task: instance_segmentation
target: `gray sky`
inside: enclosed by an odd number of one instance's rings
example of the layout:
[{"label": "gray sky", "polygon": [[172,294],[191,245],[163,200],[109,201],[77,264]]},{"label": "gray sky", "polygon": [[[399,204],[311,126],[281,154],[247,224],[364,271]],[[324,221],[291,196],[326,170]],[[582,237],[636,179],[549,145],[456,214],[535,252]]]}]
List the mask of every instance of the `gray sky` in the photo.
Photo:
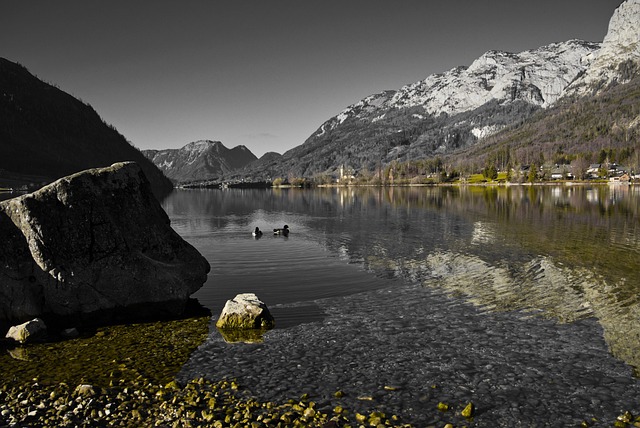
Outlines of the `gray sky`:
[{"label": "gray sky", "polygon": [[467,65],[490,49],[518,52],[573,38],[602,42],[611,16],[621,0],[356,0],[231,0],[227,1],[99,0],[0,1],[0,56],[25,65],[33,74],[92,105],[108,124],[112,124],[138,148],[178,148],[198,139],[220,140],[229,148],[244,144],[258,157],[268,151],[283,152],[303,143],[325,120],[368,95],[387,89],[396,89],[459,65]]}]

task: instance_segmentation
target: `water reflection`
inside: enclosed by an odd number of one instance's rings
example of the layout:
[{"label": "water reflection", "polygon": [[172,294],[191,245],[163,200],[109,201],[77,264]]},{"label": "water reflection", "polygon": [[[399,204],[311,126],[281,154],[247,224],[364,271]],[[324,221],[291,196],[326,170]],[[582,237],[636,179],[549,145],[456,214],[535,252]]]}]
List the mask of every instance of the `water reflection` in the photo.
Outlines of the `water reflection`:
[{"label": "water reflection", "polygon": [[[376,236],[367,236],[361,229],[356,233],[364,237],[362,241],[351,240],[351,253],[363,256],[368,268],[384,275],[390,272],[407,280],[420,282],[431,287],[441,287],[489,310],[511,310],[530,311],[568,323],[594,315],[604,328],[606,339],[614,354],[638,368],[640,364],[640,236],[638,228],[640,215],[640,195],[637,187],[575,186],[571,187],[432,188],[426,189],[401,188],[382,190],[377,218],[371,219],[372,209],[367,210],[367,225],[376,230]],[[366,197],[367,190],[349,189],[353,208],[359,206],[359,200]],[[357,231],[363,222],[354,218],[347,227]]]},{"label": "water reflection", "polygon": [[[271,293],[281,286],[287,290],[274,297],[276,301],[302,302],[341,290],[351,281],[361,281],[350,293],[368,287],[367,282],[347,270],[336,273],[345,263],[372,272],[379,280],[400,279],[443,289],[491,311],[526,311],[568,322],[595,316],[605,329],[605,337],[613,353],[636,367],[640,367],[640,198],[637,186],[577,186],[562,186],[379,188],[347,188],[176,192],[163,202],[176,230],[190,239],[216,266],[221,258],[230,270],[217,280],[254,281],[257,274],[264,278],[264,251],[274,251],[276,242],[270,236],[257,242],[268,244],[258,251],[255,244],[241,246],[232,234],[252,230],[256,225],[268,231],[268,225],[288,223],[293,231],[284,257],[305,259],[298,267],[294,285],[282,284],[282,277],[269,283]],[[256,263],[261,271],[252,271],[251,266]]]}]

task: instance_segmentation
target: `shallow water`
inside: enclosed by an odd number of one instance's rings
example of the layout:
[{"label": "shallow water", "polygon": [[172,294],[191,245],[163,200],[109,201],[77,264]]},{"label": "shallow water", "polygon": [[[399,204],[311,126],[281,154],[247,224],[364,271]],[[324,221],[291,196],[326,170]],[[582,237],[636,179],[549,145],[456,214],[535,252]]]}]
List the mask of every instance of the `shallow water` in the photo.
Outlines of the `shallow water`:
[{"label": "shallow water", "polygon": [[[640,194],[638,187],[560,186],[491,188],[458,187],[176,191],[162,203],[172,221],[172,226],[207,257],[213,268],[206,285],[194,296],[217,315],[226,300],[241,292],[254,292],[272,309],[278,327],[264,336],[264,344],[226,344],[214,328],[179,376],[237,377],[268,400],[306,392],[327,405],[336,405],[332,393],[341,388],[348,394],[340,401],[355,407],[381,407],[395,411],[420,427],[456,418],[434,410],[438,401],[447,400],[459,405],[473,400],[480,410],[473,426],[569,426],[594,417],[611,420],[624,409],[640,411],[639,387],[630,367],[640,367],[640,240],[639,236]],[[287,223],[292,231],[288,237],[274,236],[268,231]],[[267,233],[257,241],[250,234],[256,225]],[[396,391],[385,390],[386,382],[399,387]],[[359,394],[371,400],[357,400]]]}]

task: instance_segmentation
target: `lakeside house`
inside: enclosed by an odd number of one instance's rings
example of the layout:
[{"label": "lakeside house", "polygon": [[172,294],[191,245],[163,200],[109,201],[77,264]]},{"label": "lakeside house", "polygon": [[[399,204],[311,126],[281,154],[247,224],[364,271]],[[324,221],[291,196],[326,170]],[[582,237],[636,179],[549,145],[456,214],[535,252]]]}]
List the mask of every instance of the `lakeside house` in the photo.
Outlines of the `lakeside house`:
[{"label": "lakeside house", "polygon": [[631,178],[630,174],[624,173],[623,175],[610,177],[609,182],[609,183],[618,184],[630,184]]},{"label": "lakeside house", "polygon": [[606,176],[611,177],[621,177],[626,174],[628,174],[628,168],[624,166],[620,165],[616,163],[606,164],[608,163],[602,164],[591,164],[587,170],[587,178],[599,178],[604,175],[605,170],[606,172]]},{"label": "lakeside house", "polygon": [[570,165],[558,165],[556,164],[554,168],[550,172],[550,177],[552,180],[567,179],[573,179],[574,177]]},{"label": "lakeside house", "polygon": [[591,164],[587,170],[586,171],[586,176],[589,178],[598,178],[599,176],[600,171],[601,167],[601,164],[597,163],[595,164]]},{"label": "lakeside house", "polygon": [[608,166],[610,167],[607,170],[609,176],[612,177],[620,177],[628,173],[628,168],[625,167],[614,163]]},{"label": "lakeside house", "polygon": [[349,167],[345,167],[344,164],[340,166],[338,179],[337,177],[336,182],[337,183],[348,183],[356,179],[357,173],[354,169]]}]

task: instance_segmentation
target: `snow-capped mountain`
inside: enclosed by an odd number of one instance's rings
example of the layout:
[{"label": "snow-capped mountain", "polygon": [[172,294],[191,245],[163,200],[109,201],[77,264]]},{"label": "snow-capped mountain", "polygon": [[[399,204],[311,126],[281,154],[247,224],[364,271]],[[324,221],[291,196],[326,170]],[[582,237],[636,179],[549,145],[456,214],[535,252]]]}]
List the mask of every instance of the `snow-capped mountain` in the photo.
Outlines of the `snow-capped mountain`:
[{"label": "snow-capped mountain", "polygon": [[438,116],[443,113],[452,116],[476,109],[490,102],[507,103],[520,100],[544,108],[552,104],[563,95],[565,89],[579,74],[584,72],[589,65],[588,58],[600,48],[600,44],[574,40],[573,40],[515,54],[502,51],[489,51],[476,60],[468,67],[457,67],[445,73],[432,75],[421,81],[407,85],[396,91],[387,91],[369,96],[357,103],[348,107],[339,114],[323,124],[313,137],[321,137],[327,132],[334,129],[349,119],[375,123],[384,119],[387,111],[391,109],[405,109],[418,106],[422,111],[413,114],[414,119],[421,120],[427,115]]},{"label": "snow-capped mountain", "polygon": [[307,177],[334,172],[344,165],[360,170],[373,170],[394,160],[422,159],[450,153],[468,147],[508,126],[521,123],[537,111],[549,108],[568,95],[586,96],[609,83],[623,83],[639,73],[640,0],[627,0],[613,14],[607,35],[602,43],[571,40],[517,53],[491,50],[487,52],[468,66],[457,67],[443,73],[434,75],[396,90],[387,90],[364,98],[326,121],[301,145],[285,153],[277,163],[270,166],[269,174],[274,175]]},{"label": "snow-capped mountain", "polygon": [[201,140],[190,143],[179,149],[153,150],[144,150],[143,154],[162,170],[166,176],[175,182],[183,182],[214,179],[230,173],[235,170],[243,167],[258,159],[249,149],[241,145],[229,150],[220,141]]},{"label": "snow-capped mountain", "polygon": [[540,109],[550,106],[563,96],[565,88],[589,67],[591,55],[600,48],[600,43],[571,40],[519,53],[511,53],[493,50],[487,52],[467,67],[456,67],[444,73],[432,75],[421,81],[407,85],[397,90],[389,90],[369,96],[347,108],[321,125],[304,144],[285,153],[281,161],[283,172],[307,177],[336,170],[341,164],[373,170],[376,165],[388,163],[392,160],[405,160],[429,157],[468,146],[508,125],[522,120]]}]

